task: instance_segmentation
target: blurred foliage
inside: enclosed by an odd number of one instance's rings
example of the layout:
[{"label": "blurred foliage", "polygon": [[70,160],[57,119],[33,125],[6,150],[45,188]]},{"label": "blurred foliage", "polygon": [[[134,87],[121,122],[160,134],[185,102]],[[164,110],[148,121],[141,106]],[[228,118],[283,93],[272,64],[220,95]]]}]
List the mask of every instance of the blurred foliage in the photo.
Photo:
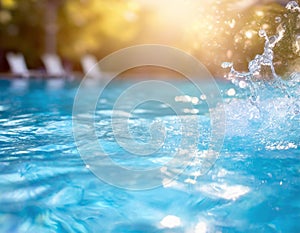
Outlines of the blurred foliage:
[{"label": "blurred foliage", "polygon": [[265,0],[260,4],[251,0],[225,0],[205,1],[199,0],[181,1],[189,3],[194,12],[182,18],[185,5],[178,6],[178,11],[170,13],[175,7],[175,2],[168,2],[166,6],[159,2],[162,6],[159,13],[152,3],[138,0],[12,0],[0,0],[0,52],[14,51],[23,52],[30,67],[40,67],[40,57],[45,51],[45,39],[47,28],[45,17],[50,4],[56,4],[57,13],[57,20],[55,30],[57,34],[57,54],[73,63],[78,64],[81,56],[86,53],[92,53],[100,58],[120,48],[143,43],[158,43],[177,47],[185,50],[197,57],[209,68],[212,73],[220,75],[225,72],[219,65],[225,61],[232,61],[238,70],[247,70],[248,62],[253,59],[256,54],[262,53],[265,41],[258,34],[259,29],[265,29],[269,36],[274,35],[279,25],[284,25],[286,32],[284,37],[274,49],[275,55],[276,69],[279,73],[283,73],[290,69],[296,69],[299,62],[300,31],[299,12],[288,12],[285,7],[270,0]]},{"label": "blurred foliage", "polygon": [[32,67],[40,65],[39,57],[43,50],[44,35],[43,22],[41,19],[43,18],[43,8],[38,0],[1,0],[0,15],[0,49],[7,51],[20,51],[27,56],[26,57],[28,64]]},{"label": "blurred foliage", "polygon": [[16,1],[14,0],[2,0],[1,3],[3,8],[6,9],[12,9],[16,7]]},{"label": "blurred foliage", "polygon": [[113,0],[114,1],[100,0],[74,0],[72,1],[67,1],[64,6],[60,9],[58,25],[60,25],[58,36],[59,45],[58,50],[60,54],[62,54],[70,59],[77,59],[85,53],[92,53],[101,54],[110,52],[125,46],[134,39],[138,31],[138,16],[140,9],[138,5],[131,1]]}]

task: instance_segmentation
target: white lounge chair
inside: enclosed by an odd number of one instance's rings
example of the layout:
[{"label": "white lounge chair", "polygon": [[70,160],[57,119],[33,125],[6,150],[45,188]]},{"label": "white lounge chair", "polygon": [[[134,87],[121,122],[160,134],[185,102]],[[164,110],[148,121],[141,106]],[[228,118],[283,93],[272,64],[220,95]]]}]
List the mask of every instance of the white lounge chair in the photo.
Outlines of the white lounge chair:
[{"label": "white lounge chair", "polygon": [[46,54],[42,56],[42,60],[44,64],[47,74],[51,76],[66,76],[67,74],[67,73],[64,68],[60,59],[56,54]]},{"label": "white lounge chair", "polygon": [[55,54],[45,54],[42,56],[42,60],[46,69],[47,74],[50,76],[60,78],[67,78],[68,80],[72,80],[76,77],[81,77],[82,75],[81,73],[71,72],[66,71],[63,66],[62,62],[59,56]]},{"label": "white lounge chair", "polygon": [[6,56],[6,58],[8,62],[11,72],[15,75],[22,77],[28,77],[30,76],[30,72],[27,67],[24,57],[21,53],[7,53]]},{"label": "white lounge chair", "polygon": [[[30,75],[30,73],[28,69],[23,55],[19,53],[17,54],[11,53],[7,53],[6,56],[12,75],[8,75],[13,77],[12,81],[10,88],[13,90],[18,90],[18,91],[27,89],[29,84],[27,79]],[[18,77],[23,79],[16,79],[14,77]]]},{"label": "white lounge chair", "polygon": [[91,55],[84,55],[81,59],[81,63],[83,70],[84,74],[88,76],[89,78],[97,80],[101,79],[104,75],[100,68],[97,64],[98,62],[95,56]]}]

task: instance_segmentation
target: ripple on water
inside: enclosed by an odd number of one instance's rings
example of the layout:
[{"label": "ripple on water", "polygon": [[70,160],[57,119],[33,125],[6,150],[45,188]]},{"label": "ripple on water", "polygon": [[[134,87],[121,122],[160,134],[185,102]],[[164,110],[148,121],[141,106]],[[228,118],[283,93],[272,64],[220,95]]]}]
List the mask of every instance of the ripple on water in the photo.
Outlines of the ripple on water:
[{"label": "ripple on water", "polygon": [[[1,112],[0,131],[0,232],[107,232],[142,232],[146,229],[155,232],[257,232],[261,229],[271,232],[293,232],[299,206],[299,170],[299,129],[299,107],[297,96],[287,98],[279,94],[270,98],[260,99],[260,109],[241,95],[240,90],[231,91],[232,86],[226,84],[224,93],[227,122],[226,140],[220,155],[213,167],[202,174],[201,170],[208,158],[207,150],[211,135],[209,114],[201,114],[207,111],[201,101],[205,102],[205,97],[191,95],[187,100],[192,101],[195,107],[200,109],[197,119],[199,123],[200,136],[198,150],[177,150],[177,145],[180,145],[182,133],[178,117],[166,110],[167,106],[158,105],[152,112],[142,108],[132,113],[118,111],[116,115],[118,125],[129,118],[128,125],[132,133],[131,137],[146,141],[153,122],[162,121],[162,125],[154,124],[153,133],[162,134],[161,125],[165,129],[167,137],[164,145],[158,153],[145,159],[134,156],[119,147],[115,140],[111,124],[112,110],[109,109],[111,97],[106,98],[105,106],[100,106],[95,115],[95,125],[99,141],[108,152],[116,153],[110,157],[117,163],[127,166],[160,166],[168,162],[176,151],[192,159],[183,173],[172,181],[173,169],[161,169],[163,177],[162,186],[152,190],[133,192],[110,186],[93,175],[81,159],[73,140],[71,110],[60,106],[62,101],[55,92],[32,91],[24,93],[25,97],[17,100],[15,104],[5,111]],[[94,145],[86,135],[92,129],[84,123],[94,115],[87,113],[79,116],[83,120],[80,126],[81,133],[77,143],[83,146],[85,150],[93,152]],[[193,128],[192,117],[188,116],[183,121]],[[69,91],[65,88],[63,97],[74,94],[74,90]],[[64,106],[72,106],[72,98],[68,99]],[[116,94],[112,88],[109,95],[115,98]],[[160,109],[161,116],[153,114]],[[26,106],[20,109],[14,106]],[[90,154],[91,158],[98,155]],[[130,141],[130,137],[124,138]]]}]

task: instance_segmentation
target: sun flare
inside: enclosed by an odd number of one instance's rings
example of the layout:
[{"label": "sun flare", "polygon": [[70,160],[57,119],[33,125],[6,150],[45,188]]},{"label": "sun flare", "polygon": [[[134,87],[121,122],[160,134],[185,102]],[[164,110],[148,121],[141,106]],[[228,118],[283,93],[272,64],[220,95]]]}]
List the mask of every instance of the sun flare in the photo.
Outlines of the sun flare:
[{"label": "sun flare", "polygon": [[183,0],[173,0],[171,5],[170,1],[164,0],[159,1],[159,0],[150,1],[144,0],[137,0],[141,3],[151,8],[155,11],[156,15],[157,18],[161,21],[171,26],[176,27],[186,27],[190,25],[197,15],[197,8],[195,8],[194,3],[195,2]]}]

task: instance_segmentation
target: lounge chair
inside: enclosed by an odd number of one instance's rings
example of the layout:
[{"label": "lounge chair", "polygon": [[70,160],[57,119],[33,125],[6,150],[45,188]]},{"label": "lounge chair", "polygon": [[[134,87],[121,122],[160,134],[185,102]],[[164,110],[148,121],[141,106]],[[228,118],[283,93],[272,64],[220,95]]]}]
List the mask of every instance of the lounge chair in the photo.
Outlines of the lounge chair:
[{"label": "lounge chair", "polygon": [[60,77],[65,76],[63,77],[67,76],[67,72],[65,70],[59,57],[55,54],[46,54],[42,56],[42,60],[46,69],[47,74],[51,76],[55,76]]},{"label": "lounge chair", "polygon": [[29,71],[26,65],[24,57],[22,54],[7,53],[6,56],[10,69],[13,74],[22,75],[28,75],[29,73]]},{"label": "lounge chair", "polygon": [[8,62],[13,77],[29,78],[30,77],[41,77],[45,76],[45,73],[41,71],[31,70],[29,70],[26,64],[23,54],[19,53],[7,53],[6,56],[6,58]]},{"label": "lounge chair", "polygon": [[8,62],[10,68],[11,74],[6,74],[5,76],[12,78],[12,82],[10,88],[13,90],[18,90],[18,91],[27,89],[29,85],[27,78],[31,76],[29,69],[28,69],[23,55],[19,53],[18,54],[10,53],[6,53],[6,58]]},{"label": "lounge chair", "polygon": [[66,71],[63,66],[62,62],[59,56],[55,54],[45,54],[42,56],[42,60],[46,69],[47,74],[53,77],[63,78],[67,78],[68,80],[72,80],[77,77],[82,77],[82,75],[81,73],[71,72]]},{"label": "lounge chair", "polygon": [[97,64],[98,62],[96,58],[92,55],[84,55],[81,59],[81,63],[83,70],[84,74],[90,78],[93,79],[98,80],[96,79],[101,79],[104,75],[100,68]]}]

